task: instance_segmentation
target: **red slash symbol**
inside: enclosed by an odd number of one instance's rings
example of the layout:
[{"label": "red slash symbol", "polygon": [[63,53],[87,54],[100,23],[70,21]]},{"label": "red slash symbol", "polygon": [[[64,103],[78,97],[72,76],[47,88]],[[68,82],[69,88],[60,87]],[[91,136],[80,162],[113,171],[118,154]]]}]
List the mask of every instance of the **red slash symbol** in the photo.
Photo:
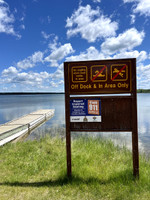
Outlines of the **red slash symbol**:
[{"label": "red slash symbol", "polygon": [[106,67],[106,64],[94,77],[92,80],[92,83],[99,75],[100,74],[103,72]]},{"label": "red slash symbol", "polygon": [[127,65],[124,65],[120,70],[112,79],[112,81],[125,69]]}]

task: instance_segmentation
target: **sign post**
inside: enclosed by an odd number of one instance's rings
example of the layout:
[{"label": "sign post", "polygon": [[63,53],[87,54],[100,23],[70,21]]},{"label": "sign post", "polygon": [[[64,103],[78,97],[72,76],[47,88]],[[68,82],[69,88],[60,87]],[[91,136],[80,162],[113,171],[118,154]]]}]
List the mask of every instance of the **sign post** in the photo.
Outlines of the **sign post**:
[{"label": "sign post", "polygon": [[91,61],[69,62],[64,62],[65,90],[66,121],[66,136],[67,158],[67,172],[68,176],[71,176],[71,131],[90,131],[92,132],[97,131],[108,132],[106,131],[117,132],[115,131],[122,132],[120,131],[132,132],[132,141],[133,163],[133,174],[135,177],[139,177],[139,165],[138,142],[137,119],[137,108],[136,85],[136,59],[120,59],[116,60],[107,60]]}]

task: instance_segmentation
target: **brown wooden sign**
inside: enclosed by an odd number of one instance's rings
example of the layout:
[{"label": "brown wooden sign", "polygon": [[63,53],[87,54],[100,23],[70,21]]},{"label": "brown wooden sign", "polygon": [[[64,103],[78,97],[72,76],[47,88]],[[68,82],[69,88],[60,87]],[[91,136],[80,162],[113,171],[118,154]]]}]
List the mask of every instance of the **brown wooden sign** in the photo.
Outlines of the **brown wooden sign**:
[{"label": "brown wooden sign", "polygon": [[[92,61],[70,62],[64,62],[65,88],[65,95],[66,117],[66,135],[67,157],[67,170],[68,176],[71,176],[71,131],[102,131],[104,132],[109,131],[113,132],[117,131],[121,132],[122,131],[132,132],[133,166],[133,173],[135,177],[139,177],[139,166],[138,143],[137,120],[136,78],[136,59],[120,59],[116,60],[106,60]],[[92,96],[96,94],[96,97]]]}]

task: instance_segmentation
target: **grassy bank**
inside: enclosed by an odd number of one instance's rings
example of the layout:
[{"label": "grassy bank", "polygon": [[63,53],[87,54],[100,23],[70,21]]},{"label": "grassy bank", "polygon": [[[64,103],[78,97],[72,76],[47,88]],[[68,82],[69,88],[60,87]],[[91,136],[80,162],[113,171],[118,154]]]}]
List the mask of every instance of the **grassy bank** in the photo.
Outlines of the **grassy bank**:
[{"label": "grassy bank", "polygon": [[52,138],[46,137],[38,141],[30,141],[22,143],[10,144],[0,148],[0,200],[37,200],[80,199],[84,200],[105,199],[105,200],[112,199],[118,200],[131,199],[136,199],[145,200],[150,199],[150,163],[146,162],[145,159],[140,157],[140,180],[138,181],[133,179],[132,172],[132,158],[131,154],[128,150],[115,147],[111,142],[101,140],[87,139],[78,139],[73,141],[72,146],[72,166],[73,174],[72,179],[68,180],[66,176],[66,157],[65,142],[57,138]]}]

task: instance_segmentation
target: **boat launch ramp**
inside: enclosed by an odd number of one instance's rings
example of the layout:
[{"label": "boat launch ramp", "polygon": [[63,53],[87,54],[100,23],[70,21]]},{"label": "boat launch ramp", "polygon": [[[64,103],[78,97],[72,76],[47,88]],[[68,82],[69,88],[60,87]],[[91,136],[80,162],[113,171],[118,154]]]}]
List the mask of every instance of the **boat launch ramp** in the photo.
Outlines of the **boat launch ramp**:
[{"label": "boat launch ramp", "polygon": [[29,114],[26,115],[19,118],[6,123],[2,125],[0,125],[0,146],[1,146],[20,137],[25,135],[26,134],[30,132],[37,127],[43,123],[44,123],[50,119],[54,116],[54,109],[41,109],[43,110],[38,110]]}]

